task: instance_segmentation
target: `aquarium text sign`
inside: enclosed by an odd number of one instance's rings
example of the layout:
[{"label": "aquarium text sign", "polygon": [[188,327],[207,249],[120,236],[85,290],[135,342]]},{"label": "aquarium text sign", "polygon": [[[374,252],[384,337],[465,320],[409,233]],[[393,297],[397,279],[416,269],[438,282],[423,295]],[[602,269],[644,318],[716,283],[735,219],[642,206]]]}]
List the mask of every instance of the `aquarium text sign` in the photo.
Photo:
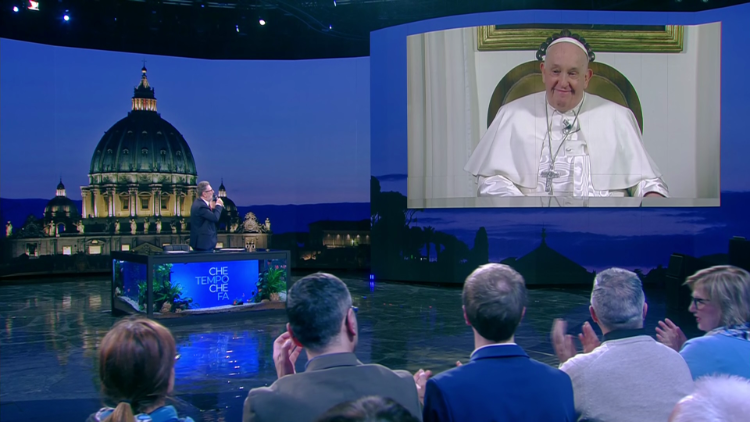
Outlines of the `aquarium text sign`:
[{"label": "aquarium text sign", "polygon": [[259,262],[257,260],[245,261],[204,262],[192,263],[175,263],[172,268],[171,280],[180,285],[182,298],[191,298],[194,305],[192,309],[201,309],[219,306],[231,305],[236,302],[245,302],[253,298],[257,289],[259,273]]},{"label": "aquarium text sign", "polygon": [[208,275],[196,276],[196,281],[198,285],[208,286],[209,292],[217,294],[217,300],[229,300],[229,283],[230,279],[228,266],[214,266],[209,268]]}]

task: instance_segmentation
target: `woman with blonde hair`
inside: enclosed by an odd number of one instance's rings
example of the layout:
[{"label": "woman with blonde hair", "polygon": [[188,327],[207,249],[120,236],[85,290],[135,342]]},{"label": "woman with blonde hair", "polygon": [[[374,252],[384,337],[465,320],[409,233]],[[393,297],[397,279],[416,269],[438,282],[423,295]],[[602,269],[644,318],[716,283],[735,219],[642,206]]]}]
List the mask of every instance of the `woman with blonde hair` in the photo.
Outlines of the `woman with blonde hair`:
[{"label": "woman with blonde hair", "polygon": [[169,330],[157,322],[148,319],[135,317],[123,319],[115,324],[102,340],[99,350],[99,372],[104,399],[117,405],[113,408],[107,406],[88,418],[87,422],[132,422],[136,421],[165,422],[194,422],[191,418],[180,419],[174,407],[166,404],[166,398],[172,391],[174,384],[174,365],[177,358],[175,341]]},{"label": "woman with blonde hair", "polygon": [[687,363],[695,380],[703,376],[719,374],[735,375],[750,379],[750,273],[738,267],[725,265],[712,267],[700,271],[688,278],[685,283],[692,291],[692,301],[689,310],[695,315],[699,330],[707,332],[704,336],[688,340],[680,328],[668,319],[661,321],[656,329],[658,341],[680,352]]}]

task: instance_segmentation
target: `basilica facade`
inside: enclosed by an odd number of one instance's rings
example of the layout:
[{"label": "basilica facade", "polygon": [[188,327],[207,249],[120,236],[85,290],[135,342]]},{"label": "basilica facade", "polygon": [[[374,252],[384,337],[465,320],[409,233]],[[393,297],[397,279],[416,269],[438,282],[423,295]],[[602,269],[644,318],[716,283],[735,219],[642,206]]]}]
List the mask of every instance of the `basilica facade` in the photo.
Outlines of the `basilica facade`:
[{"label": "basilica facade", "polygon": [[[131,100],[131,111],[106,132],[94,149],[88,175],[88,185],[81,187],[82,204],[80,211],[67,196],[63,180],[58,184],[55,197],[49,201],[41,219],[29,218],[18,231],[6,226],[6,243],[10,249],[10,257],[77,254],[106,255],[113,251],[159,251],[164,245],[187,244],[189,239],[189,221],[191,205],[198,197],[196,188],[198,177],[195,160],[188,144],[180,132],[158,113],[154,88],[150,86],[145,65],[141,71],[141,78]],[[252,245],[256,248],[267,248],[271,222],[267,218],[265,223],[242,221],[234,202],[229,199],[222,180],[219,193],[226,205],[220,221],[217,247],[240,248]],[[255,218],[254,214],[248,213],[244,220]]]}]

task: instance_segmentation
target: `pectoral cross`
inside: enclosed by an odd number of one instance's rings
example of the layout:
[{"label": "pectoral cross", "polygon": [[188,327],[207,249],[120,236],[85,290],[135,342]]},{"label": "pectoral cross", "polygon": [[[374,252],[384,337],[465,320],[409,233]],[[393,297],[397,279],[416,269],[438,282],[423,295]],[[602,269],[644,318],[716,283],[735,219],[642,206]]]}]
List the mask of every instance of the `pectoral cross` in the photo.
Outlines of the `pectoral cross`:
[{"label": "pectoral cross", "polygon": [[552,184],[551,186],[552,179],[559,177],[560,175],[559,173],[555,172],[553,167],[549,167],[551,168],[542,172],[540,175],[546,179],[545,184],[545,192],[547,192],[551,194],[552,188]]}]

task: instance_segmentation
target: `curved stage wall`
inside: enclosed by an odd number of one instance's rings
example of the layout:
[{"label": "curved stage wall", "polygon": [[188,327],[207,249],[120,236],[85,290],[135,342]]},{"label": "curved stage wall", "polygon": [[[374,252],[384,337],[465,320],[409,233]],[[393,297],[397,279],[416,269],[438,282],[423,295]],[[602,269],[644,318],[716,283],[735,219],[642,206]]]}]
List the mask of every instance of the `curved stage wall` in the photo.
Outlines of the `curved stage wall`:
[{"label": "curved stage wall", "polygon": [[[596,271],[615,266],[641,272],[645,283],[662,284],[670,277],[683,278],[686,271],[722,262],[748,267],[749,243],[738,237],[750,236],[746,210],[750,204],[750,183],[745,162],[750,153],[746,121],[749,110],[744,72],[750,65],[746,51],[750,38],[745,26],[750,16],[750,4],[697,13],[635,13],[572,11],[517,11],[447,17],[384,29],[371,34],[371,170],[372,274],[377,279],[425,282],[461,283],[470,271],[485,262],[506,262],[519,270],[530,284],[588,284]],[[411,141],[410,114],[428,107],[413,102],[413,71],[408,66],[411,36],[435,31],[492,25],[557,24],[597,25],[686,26],[682,52],[664,53],[659,71],[659,53],[643,53],[634,63],[634,53],[597,52],[597,61],[608,62],[629,76],[643,103],[644,145],[670,178],[677,198],[616,206],[608,204],[556,208],[515,203],[492,206],[460,193],[450,200],[418,201],[411,200],[425,173],[414,175],[414,167],[433,162],[433,177],[442,165],[460,169],[451,153],[427,148],[417,157]],[[449,85],[444,79],[447,71],[423,83],[422,89],[457,101],[477,106],[478,117],[467,125],[475,144],[487,128],[488,103],[492,92],[437,92]],[[477,70],[483,59],[476,59],[460,72],[473,73],[475,87],[490,80],[492,89],[511,67],[497,61],[497,70]],[[479,55],[477,30],[464,32],[464,52]],[[653,134],[664,114],[670,115],[669,140]],[[668,108],[655,111],[650,99],[661,97],[650,88],[663,89]],[[511,59],[534,60],[534,49],[506,53]],[[449,69],[451,60],[461,60],[461,55],[440,57]],[[684,173],[695,180],[687,182],[676,173],[692,166]],[[457,133],[450,117],[443,127]],[[447,177],[466,179],[467,175],[448,172]],[[682,68],[692,53],[694,66]],[[455,115],[456,124],[467,117],[459,113]],[[689,33],[698,27],[702,37]],[[688,126],[688,135],[678,136]]]}]

